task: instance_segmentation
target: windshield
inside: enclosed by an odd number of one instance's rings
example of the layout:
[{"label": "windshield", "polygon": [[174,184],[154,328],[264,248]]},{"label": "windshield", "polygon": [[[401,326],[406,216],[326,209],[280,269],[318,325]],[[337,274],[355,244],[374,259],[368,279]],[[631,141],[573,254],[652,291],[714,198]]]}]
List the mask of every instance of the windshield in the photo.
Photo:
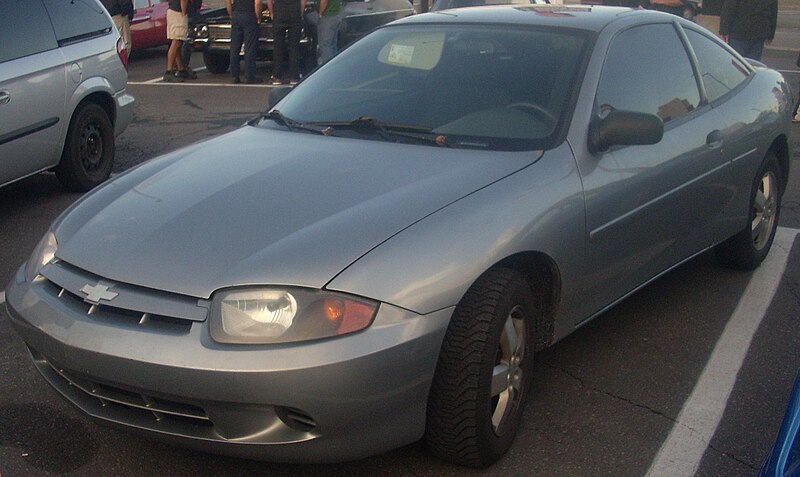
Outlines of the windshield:
[{"label": "windshield", "polygon": [[[352,130],[379,127],[381,134],[362,135],[366,138],[384,140],[393,131],[427,133],[436,138],[430,145],[507,150],[543,149],[548,146],[564,123],[563,117],[570,102],[585,43],[584,37],[577,32],[498,26],[411,25],[385,28],[372,33],[346,50],[299,85],[275,107],[282,116],[305,126],[331,127],[335,135],[357,134]],[[360,127],[353,128],[354,119]]]}]

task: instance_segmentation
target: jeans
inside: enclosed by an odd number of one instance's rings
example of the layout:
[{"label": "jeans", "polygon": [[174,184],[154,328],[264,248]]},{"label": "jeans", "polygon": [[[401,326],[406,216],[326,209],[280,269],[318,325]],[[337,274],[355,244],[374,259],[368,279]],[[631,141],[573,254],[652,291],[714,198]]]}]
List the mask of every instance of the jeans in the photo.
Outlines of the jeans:
[{"label": "jeans", "polygon": [[338,34],[339,28],[344,16],[344,9],[342,8],[338,14],[331,16],[320,16],[317,25],[317,64],[322,65],[331,59],[337,53],[338,39]]},{"label": "jeans", "polygon": [[729,45],[741,55],[744,57],[760,61],[763,51],[765,39],[746,40],[741,40],[729,38]]},{"label": "jeans", "polygon": [[[287,23],[276,22],[273,26],[274,43],[273,60],[273,68],[274,76],[283,80],[295,80],[299,79],[300,48],[300,42],[302,31],[302,24],[299,22]],[[288,76],[284,73],[287,53],[288,53]]]},{"label": "jeans", "polygon": [[238,78],[240,74],[240,51],[244,43],[245,74],[246,80],[251,80],[255,79],[256,71],[256,51],[259,32],[259,26],[256,19],[254,11],[241,12],[233,10],[231,30],[230,63],[230,69],[232,77]]}]

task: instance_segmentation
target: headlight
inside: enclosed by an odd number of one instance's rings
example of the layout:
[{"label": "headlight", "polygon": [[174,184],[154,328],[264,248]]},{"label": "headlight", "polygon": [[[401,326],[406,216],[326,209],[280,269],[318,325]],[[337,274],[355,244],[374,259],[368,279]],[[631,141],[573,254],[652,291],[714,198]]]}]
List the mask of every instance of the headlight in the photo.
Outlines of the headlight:
[{"label": "headlight", "polygon": [[36,277],[41,269],[53,259],[57,250],[57,243],[55,235],[51,232],[47,232],[37,245],[26,264],[25,271],[25,277],[27,282],[32,282]]},{"label": "headlight", "polygon": [[256,344],[297,342],[338,336],[362,330],[370,325],[378,308],[378,303],[338,293],[300,288],[248,288],[227,290],[216,293],[212,302],[212,316],[210,322],[210,332],[213,339],[221,343]]}]

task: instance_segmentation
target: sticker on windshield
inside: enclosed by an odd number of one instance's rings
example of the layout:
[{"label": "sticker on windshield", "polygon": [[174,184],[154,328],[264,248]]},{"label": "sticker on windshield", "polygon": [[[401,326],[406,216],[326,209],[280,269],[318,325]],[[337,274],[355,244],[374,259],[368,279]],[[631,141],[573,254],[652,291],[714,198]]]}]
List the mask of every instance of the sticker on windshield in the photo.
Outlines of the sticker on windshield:
[{"label": "sticker on windshield", "polygon": [[413,57],[414,51],[414,47],[412,46],[396,44],[392,44],[388,56],[388,62],[390,63],[402,65],[407,65],[411,64]]}]

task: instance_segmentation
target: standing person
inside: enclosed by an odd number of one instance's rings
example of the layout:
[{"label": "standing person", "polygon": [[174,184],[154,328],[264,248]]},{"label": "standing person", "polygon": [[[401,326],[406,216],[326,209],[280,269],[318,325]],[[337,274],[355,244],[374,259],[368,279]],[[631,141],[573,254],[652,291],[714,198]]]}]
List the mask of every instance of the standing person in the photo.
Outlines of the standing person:
[{"label": "standing person", "polygon": [[344,8],[341,0],[319,0],[319,19],[317,25],[317,64],[322,65],[331,59],[337,53],[338,37],[339,28],[344,16]]},{"label": "standing person", "polygon": [[[299,79],[300,45],[303,13],[306,5],[306,0],[268,0],[268,6],[273,22],[273,74],[270,80],[273,85],[286,83],[296,84]],[[284,72],[287,53],[288,55],[288,73]]]},{"label": "standing person", "polygon": [[740,54],[745,57],[760,61],[765,43],[770,44],[774,37],[777,23],[777,0],[724,0],[720,17],[720,34],[725,41]]},{"label": "standing person", "polygon": [[256,51],[259,32],[259,24],[261,20],[261,0],[226,0],[226,7],[231,19],[231,35],[230,66],[233,84],[240,84],[240,51],[244,43],[245,76],[245,82],[249,84],[262,83],[262,79],[256,77]]},{"label": "standing person", "polygon": [[[192,44],[188,41],[184,41],[181,48],[181,57],[184,65],[188,79],[197,79],[197,73],[193,71],[190,66],[190,62],[192,50]],[[187,0],[187,14],[189,31],[191,31],[199,18],[199,13],[202,0]]]},{"label": "standing person", "polygon": [[[169,0],[169,8],[167,11],[167,38],[171,41],[167,56],[167,69],[163,78],[164,82],[183,82],[187,76],[180,52],[183,42],[188,39],[188,33],[187,0]],[[174,67],[177,71],[173,72]]]},{"label": "standing person", "polygon": [[125,43],[127,54],[130,55],[132,47],[130,28],[130,22],[133,16],[134,8],[131,0],[101,0],[101,2],[108,12]]}]

